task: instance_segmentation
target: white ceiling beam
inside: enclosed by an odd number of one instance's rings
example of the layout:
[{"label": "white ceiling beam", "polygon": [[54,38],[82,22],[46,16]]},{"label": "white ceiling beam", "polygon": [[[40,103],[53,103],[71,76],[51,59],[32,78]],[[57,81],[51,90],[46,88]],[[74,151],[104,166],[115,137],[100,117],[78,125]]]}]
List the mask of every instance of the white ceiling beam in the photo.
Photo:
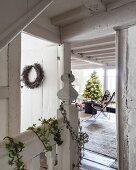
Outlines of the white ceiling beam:
[{"label": "white ceiling beam", "polygon": [[101,53],[103,54],[98,54],[91,56],[93,55],[90,55],[82,54],[83,57],[101,57],[99,58],[104,57],[115,57],[115,53]]},{"label": "white ceiling beam", "polygon": [[115,53],[115,49],[109,49],[107,50],[108,49],[99,51],[84,53],[83,56],[90,56],[101,55],[107,53]]},{"label": "white ceiling beam", "polygon": [[89,17],[87,16],[91,15],[89,10],[83,6],[79,7],[75,9],[73,9],[69,11],[55,17],[51,18],[51,20],[52,24],[58,26],[58,25],[61,26],[59,25],[63,26],[68,24],[69,22],[69,24],[75,22],[73,21],[77,21],[84,18]]},{"label": "white ceiling beam", "polygon": [[97,46],[105,44],[106,45],[115,43],[115,34],[111,35],[110,35],[106,37],[102,37],[88,41],[82,42],[75,42],[71,44],[71,49],[74,49],[72,50],[77,49],[90,47]]},{"label": "white ceiling beam", "polygon": [[78,60],[74,61],[72,61],[71,60],[72,64],[77,64],[86,63],[84,64],[88,63],[81,60],[76,59]]},{"label": "white ceiling beam", "polygon": [[94,51],[99,51],[109,49],[114,49],[115,47],[115,43],[110,44],[106,45],[105,44],[97,46],[86,48],[79,49],[75,50],[72,50],[76,53],[84,53]]},{"label": "white ceiling beam", "polygon": [[115,55],[114,57],[112,56],[108,56],[106,57],[88,57],[86,58],[91,59],[102,60],[109,59],[114,59],[115,61]]},{"label": "white ceiling beam", "polygon": [[98,47],[102,46],[106,45],[104,46],[108,45],[107,46],[109,45],[113,45],[114,44],[115,46],[115,41],[108,42],[104,42],[103,40],[103,43],[93,44],[91,46],[91,44],[79,46],[80,47],[70,48],[73,50],[83,49],[88,48],[95,47],[98,48],[96,47],[100,48]]},{"label": "white ceiling beam", "polygon": [[101,62],[99,62],[93,59],[93,60],[85,58],[84,59],[81,55],[77,54],[71,53],[71,57],[81,61],[84,61],[91,64],[95,64],[98,65],[103,66],[105,65]]},{"label": "white ceiling beam", "polygon": [[84,41],[107,35],[114,33],[114,27],[124,26],[125,27],[136,24],[136,2],[132,2],[119,8],[106,12],[101,12],[101,14],[90,17],[81,21],[77,22],[73,24],[70,24],[66,26],[61,28],[61,41],[64,42]]},{"label": "white ceiling beam", "polygon": [[77,23],[77,21],[88,17],[97,14],[102,11],[106,11],[106,7],[105,6],[102,2],[101,0],[91,0],[89,3],[89,5],[85,4],[82,4],[84,5],[79,7],[66,12],[52,18],[51,17],[51,21],[53,25],[62,26],[67,25],[76,21]]},{"label": "white ceiling beam", "polygon": [[109,56],[105,57],[98,57],[95,59],[114,59],[115,61],[115,56]]},{"label": "white ceiling beam", "polygon": [[[98,57],[101,56],[115,56],[115,49],[114,52],[105,52],[98,54],[92,56]],[[85,54],[82,55],[84,56],[89,56],[91,54],[87,53]]]},{"label": "white ceiling beam", "polygon": [[115,61],[115,58],[109,59],[105,58],[103,59],[96,59],[97,61],[104,62],[110,62],[108,61],[112,62],[110,61]]},{"label": "white ceiling beam", "polygon": [[128,3],[135,2],[135,0],[118,0],[118,1],[111,3],[107,5],[107,10],[112,10],[120,7],[128,4]]},{"label": "white ceiling beam", "polygon": [[[97,57],[95,58],[100,57],[115,57],[115,53],[105,53],[101,54],[91,56],[93,57]],[[84,55],[83,54],[83,56],[84,56]],[[89,57],[89,56],[88,55],[88,57]]]},{"label": "white ceiling beam", "polygon": [[111,62],[116,63],[116,59],[114,60],[108,60],[106,61],[110,63]]},{"label": "white ceiling beam", "polygon": [[32,23],[23,31],[29,34],[33,35],[39,38],[48,40],[56,43],[60,43],[60,36],[57,34],[56,34],[53,32],[47,29],[46,28],[34,23]]},{"label": "white ceiling beam", "polygon": [[[102,68],[102,66],[94,65],[89,64],[91,65],[79,66],[72,66],[72,70],[76,70],[75,69],[77,70],[82,69],[93,69]],[[108,68],[109,68],[109,67],[108,66]]]},{"label": "white ceiling beam", "polygon": [[72,66],[84,66],[89,64],[87,63],[83,62],[78,64],[72,63]]}]

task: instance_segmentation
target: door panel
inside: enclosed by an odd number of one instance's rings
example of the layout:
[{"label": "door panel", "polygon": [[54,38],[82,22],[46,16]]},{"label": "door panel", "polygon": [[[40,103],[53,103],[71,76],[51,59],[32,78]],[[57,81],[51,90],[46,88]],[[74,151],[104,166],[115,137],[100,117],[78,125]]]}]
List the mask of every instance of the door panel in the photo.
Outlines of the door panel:
[{"label": "door panel", "polygon": [[[39,49],[22,51],[22,63],[21,65],[22,69],[27,65],[32,65],[35,63],[40,63],[43,68],[45,74],[45,78],[43,84],[39,87],[34,89],[30,89],[26,87],[22,82],[21,85],[21,131],[24,131],[30,126],[34,123],[38,123],[38,119],[41,117],[47,118],[56,116],[57,110],[57,95],[58,85],[57,81],[58,81],[57,60],[57,48],[58,47],[55,46],[51,47],[47,47]],[[30,80],[34,80],[35,76],[35,71],[31,71],[30,74]]]}]

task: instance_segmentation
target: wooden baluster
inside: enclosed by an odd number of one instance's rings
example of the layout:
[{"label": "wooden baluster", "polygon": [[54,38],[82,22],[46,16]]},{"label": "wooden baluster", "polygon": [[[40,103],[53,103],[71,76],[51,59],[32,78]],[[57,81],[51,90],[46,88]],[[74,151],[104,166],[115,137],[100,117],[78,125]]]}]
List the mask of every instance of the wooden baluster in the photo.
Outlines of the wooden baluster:
[{"label": "wooden baluster", "polygon": [[47,152],[46,156],[47,154],[47,160],[48,170],[54,170],[55,169],[54,166],[55,168],[56,154],[56,145],[54,145],[53,148],[53,150],[49,152]]},{"label": "wooden baluster", "polygon": [[31,160],[28,161],[26,166],[27,168],[27,170],[40,170],[40,160],[39,155],[37,156]]},{"label": "wooden baluster", "polygon": [[26,165],[26,169],[29,170],[33,170],[33,168],[32,159],[28,161],[27,161]]}]

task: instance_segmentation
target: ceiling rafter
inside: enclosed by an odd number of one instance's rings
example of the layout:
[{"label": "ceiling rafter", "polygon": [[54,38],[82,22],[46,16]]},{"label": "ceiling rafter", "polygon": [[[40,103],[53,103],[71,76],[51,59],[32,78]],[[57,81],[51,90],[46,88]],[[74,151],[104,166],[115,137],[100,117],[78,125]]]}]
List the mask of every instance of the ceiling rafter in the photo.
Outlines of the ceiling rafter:
[{"label": "ceiling rafter", "polygon": [[68,23],[70,24],[71,23],[78,20],[85,18],[90,15],[90,11],[86,8],[84,6],[80,6],[80,7],[73,9],[67,12],[61,14],[52,18],[51,19],[52,24],[57,26],[59,25],[63,26],[67,24]]},{"label": "ceiling rafter", "polygon": [[86,5],[85,3],[80,4],[83,5],[74,9],[72,9],[52,18],[51,19],[52,24],[55,25],[64,26],[74,22],[88,17],[91,16],[95,15],[103,11],[106,11],[106,7],[104,3],[100,0],[92,0],[88,3],[91,3]]},{"label": "ceiling rafter", "polygon": [[[106,57],[112,56],[115,57],[115,53],[104,53],[100,54],[97,54],[90,57]],[[84,55],[83,53],[83,56],[89,57],[91,56],[88,55]]]},{"label": "ceiling rafter", "polygon": [[84,53],[89,52],[100,51],[104,50],[113,49],[115,48],[115,41],[114,43],[106,45],[105,44],[97,46],[87,48],[83,48],[75,50],[72,50],[76,53]]},{"label": "ceiling rafter", "polygon": [[71,44],[71,48],[72,50],[77,49],[82,47],[93,46],[101,45],[105,44],[106,46],[106,44],[115,43],[115,34],[111,34],[113,35],[109,35],[105,37],[100,37],[96,39],[88,40],[90,41],[80,42],[74,42]]},{"label": "ceiling rafter", "polygon": [[88,57],[86,58],[91,59],[102,60],[109,59],[114,59],[115,61],[115,57],[113,56],[108,56],[106,57]]},{"label": "ceiling rafter", "polygon": [[94,44],[90,45],[92,44],[84,45],[83,47],[83,45],[79,47],[71,48],[73,50],[77,50],[89,48],[98,47],[98,48],[102,46],[104,46],[108,45],[106,46],[110,45],[114,45],[115,43],[115,41],[106,42],[105,43],[103,39],[103,43]]},{"label": "ceiling rafter", "polygon": [[102,63],[104,62],[98,62],[97,60],[93,59],[88,59],[84,57],[81,56],[83,55],[77,54],[72,51],[71,54],[72,58],[74,58],[81,61],[84,61],[91,64],[99,65],[100,66],[101,65],[102,66],[106,65]]},{"label": "ceiling rafter", "polygon": [[107,5],[107,10],[109,11],[120,7],[128,4],[129,3],[135,2],[135,0],[118,0],[118,1],[111,3]]},{"label": "ceiling rafter", "polygon": [[91,52],[87,52],[81,55],[86,56],[93,56],[101,54],[101,55],[105,53],[115,53],[115,49],[107,49],[103,50],[95,51]]}]

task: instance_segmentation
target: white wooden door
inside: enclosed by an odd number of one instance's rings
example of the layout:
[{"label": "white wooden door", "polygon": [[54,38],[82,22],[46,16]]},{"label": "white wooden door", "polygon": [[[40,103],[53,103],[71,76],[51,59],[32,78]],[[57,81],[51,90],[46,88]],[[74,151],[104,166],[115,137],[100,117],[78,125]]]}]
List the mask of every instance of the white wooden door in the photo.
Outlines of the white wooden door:
[{"label": "white wooden door", "polygon": [[[40,63],[42,66],[45,74],[45,78],[43,83],[40,87],[33,89],[28,89],[22,82],[21,84],[22,88],[21,89],[21,131],[24,131],[30,126],[34,123],[37,123],[38,126],[38,120],[40,117],[47,118],[56,116],[57,112],[57,101],[58,81],[57,58],[57,49],[56,45],[51,47],[47,47],[39,49],[28,50],[22,51],[22,61],[21,65],[22,69],[21,70],[23,69],[25,65],[31,65],[35,63]],[[32,80],[34,79],[36,75],[34,70],[32,70],[30,74],[30,79]]]}]

